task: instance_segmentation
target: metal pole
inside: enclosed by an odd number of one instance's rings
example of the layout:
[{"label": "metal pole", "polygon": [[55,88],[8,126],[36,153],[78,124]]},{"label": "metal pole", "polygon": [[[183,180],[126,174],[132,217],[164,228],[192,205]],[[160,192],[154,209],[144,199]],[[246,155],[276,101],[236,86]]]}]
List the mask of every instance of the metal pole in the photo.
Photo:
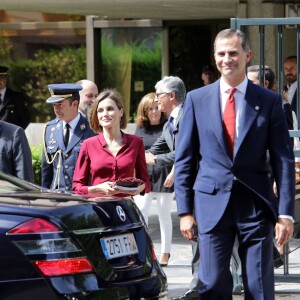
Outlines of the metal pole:
[{"label": "metal pole", "polygon": [[277,34],[278,40],[277,42],[278,46],[278,60],[277,67],[278,65],[277,74],[278,88],[278,92],[281,96],[282,95],[283,89],[283,27],[282,25],[278,25],[278,36]]}]

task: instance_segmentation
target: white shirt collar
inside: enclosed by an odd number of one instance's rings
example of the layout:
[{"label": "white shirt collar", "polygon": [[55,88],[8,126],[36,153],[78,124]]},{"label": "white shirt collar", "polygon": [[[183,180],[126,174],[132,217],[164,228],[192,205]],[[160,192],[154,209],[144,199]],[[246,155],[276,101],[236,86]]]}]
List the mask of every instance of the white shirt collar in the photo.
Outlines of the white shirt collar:
[{"label": "white shirt collar", "polygon": [[[244,80],[238,85],[234,87],[240,92],[245,95],[248,83],[248,79],[246,74]],[[228,85],[222,77],[221,76],[220,83],[220,94],[229,93],[230,88],[232,88],[232,87]]]},{"label": "white shirt collar", "polygon": [[[78,113],[77,115],[73,120],[69,122],[70,128],[71,131],[73,132],[76,127],[78,123],[80,118],[80,114]],[[65,128],[66,123],[67,122],[63,121],[63,128]]]},{"label": "white shirt collar", "polygon": [[173,109],[170,115],[171,116],[175,119],[178,117],[179,111],[183,104],[184,103],[181,103]]}]

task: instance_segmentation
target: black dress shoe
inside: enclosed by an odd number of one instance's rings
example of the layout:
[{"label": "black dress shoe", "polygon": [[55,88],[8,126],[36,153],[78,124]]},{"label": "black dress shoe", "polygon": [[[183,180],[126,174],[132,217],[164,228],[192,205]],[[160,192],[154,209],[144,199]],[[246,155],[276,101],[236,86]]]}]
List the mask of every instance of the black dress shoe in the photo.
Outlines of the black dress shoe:
[{"label": "black dress shoe", "polygon": [[168,264],[170,257],[170,253],[168,253],[168,259],[167,263],[160,263],[161,268],[162,267],[164,267],[168,266]]},{"label": "black dress shoe", "polygon": [[173,300],[200,300],[200,297],[197,291],[193,290],[188,290],[184,295],[177,297],[171,299]]}]

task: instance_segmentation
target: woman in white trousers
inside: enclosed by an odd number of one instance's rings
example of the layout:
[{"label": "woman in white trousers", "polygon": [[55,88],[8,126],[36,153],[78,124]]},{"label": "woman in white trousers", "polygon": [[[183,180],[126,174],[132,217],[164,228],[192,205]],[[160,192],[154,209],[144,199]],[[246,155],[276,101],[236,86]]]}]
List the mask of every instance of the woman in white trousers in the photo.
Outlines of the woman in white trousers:
[{"label": "woman in white trousers", "polygon": [[[147,224],[148,224],[148,220],[149,212],[152,201],[157,201],[157,205],[161,236],[161,253],[159,263],[163,266],[167,266],[170,257],[172,237],[172,219],[171,215],[172,203],[174,196],[173,182],[174,178],[173,172],[173,168],[162,166],[156,164],[147,166],[151,187],[151,192],[143,196],[139,195],[134,197],[136,203],[143,215]],[[161,135],[166,118],[160,110],[158,103],[154,101],[155,99],[155,93],[149,93],[143,97],[138,106],[136,122],[138,124],[135,134],[143,138],[145,150],[149,149],[153,145],[157,138]]]}]

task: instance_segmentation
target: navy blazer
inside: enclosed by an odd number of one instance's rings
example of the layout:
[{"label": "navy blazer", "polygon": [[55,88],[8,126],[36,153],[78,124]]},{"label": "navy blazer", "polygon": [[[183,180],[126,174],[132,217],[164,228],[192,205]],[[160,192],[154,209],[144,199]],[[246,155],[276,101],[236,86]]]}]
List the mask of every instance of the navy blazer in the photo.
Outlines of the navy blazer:
[{"label": "navy blazer", "polygon": [[[178,215],[186,213],[192,214],[195,208],[199,231],[203,233],[207,232],[215,226],[223,215],[228,203],[231,193],[233,182],[237,179],[260,197],[268,206],[277,220],[278,214],[294,216],[294,202],[295,180],[294,157],[282,107],[282,101],[280,95],[256,85],[249,80],[245,97],[245,116],[239,123],[239,135],[234,148],[235,155],[234,160],[230,158],[226,141],[223,131],[220,103],[220,80],[208,86],[189,92],[185,104],[185,109],[180,128],[176,151],[175,166],[175,189],[178,211]],[[267,160],[267,150],[269,150],[271,166],[273,171],[279,193],[278,199],[274,194],[269,174],[269,166]]]},{"label": "navy blazer", "polygon": [[[44,144],[45,146],[43,150],[42,161],[42,176],[41,185],[47,188],[65,190],[72,190],[72,183],[75,166],[83,140],[84,140],[95,135],[89,126],[87,119],[80,114],[80,118],[69,143],[66,149],[63,140],[63,122],[56,118],[56,119],[50,121],[46,124],[44,136]],[[53,163],[48,163],[46,159],[46,155],[50,161],[54,159]],[[61,167],[60,172],[58,172],[59,159],[61,159],[60,163]]]},{"label": "navy blazer", "polygon": [[30,148],[24,130],[20,127],[0,120],[0,171],[1,171],[7,174],[13,175],[19,178],[32,182],[34,181],[34,176],[32,164],[32,158]]}]

